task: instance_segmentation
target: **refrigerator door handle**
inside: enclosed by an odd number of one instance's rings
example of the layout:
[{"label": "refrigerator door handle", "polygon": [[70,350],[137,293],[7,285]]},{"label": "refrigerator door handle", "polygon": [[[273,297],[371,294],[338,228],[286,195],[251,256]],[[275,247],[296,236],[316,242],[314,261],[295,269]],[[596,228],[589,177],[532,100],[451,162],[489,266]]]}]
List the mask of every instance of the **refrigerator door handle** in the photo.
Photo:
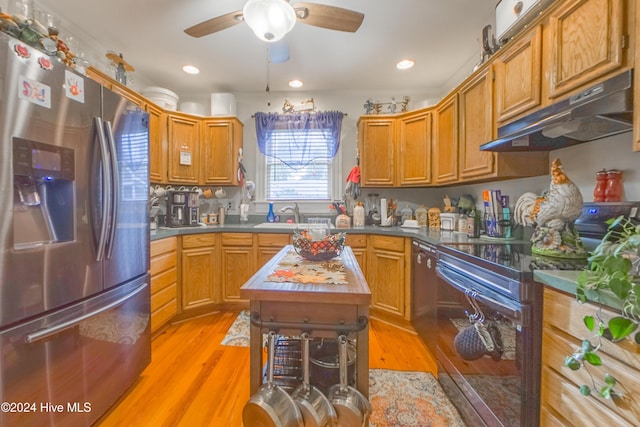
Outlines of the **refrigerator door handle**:
[{"label": "refrigerator door handle", "polygon": [[104,129],[110,153],[111,169],[111,179],[112,183],[110,215],[110,230],[107,242],[108,247],[107,251],[106,258],[111,258],[113,251],[117,222],[120,198],[120,179],[117,154],[115,140],[113,135],[112,126],[109,121],[104,121]]},{"label": "refrigerator door handle", "polygon": [[90,318],[112,309],[122,304],[144,290],[149,284],[145,282],[126,295],[110,303],[95,310],[72,319],[29,333],[25,337],[25,342],[29,344],[37,342],[47,338],[64,330],[69,329]]},{"label": "refrigerator door handle", "polygon": [[101,156],[101,167],[103,175],[102,192],[103,199],[102,204],[102,220],[98,242],[98,247],[96,261],[103,261],[105,256],[106,245],[109,223],[108,218],[112,195],[111,186],[111,168],[108,147],[105,137],[103,123],[101,117],[95,117],[94,122],[98,139]]}]

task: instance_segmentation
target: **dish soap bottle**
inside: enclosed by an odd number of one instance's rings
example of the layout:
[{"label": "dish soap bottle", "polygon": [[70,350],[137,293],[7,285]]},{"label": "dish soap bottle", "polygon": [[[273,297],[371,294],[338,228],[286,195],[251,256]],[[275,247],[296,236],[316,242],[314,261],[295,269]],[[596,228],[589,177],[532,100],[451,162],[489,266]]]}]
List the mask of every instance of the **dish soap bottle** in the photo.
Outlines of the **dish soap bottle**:
[{"label": "dish soap bottle", "polygon": [[461,215],[459,217],[457,225],[457,232],[462,233],[466,233],[467,231],[467,227],[468,217],[465,211],[462,211]]},{"label": "dish soap bottle", "polygon": [[467,237],[472,238],[478,238],[480,234],[480,215],[474,206],[468,214],[467,223]]},{"label": "dish soap bottle", "polygon": [[275,221],[275,215],[273,209],[273,202],[270,202],[269,204],[269,208],[266,219],[268,223],[274,223]]}]

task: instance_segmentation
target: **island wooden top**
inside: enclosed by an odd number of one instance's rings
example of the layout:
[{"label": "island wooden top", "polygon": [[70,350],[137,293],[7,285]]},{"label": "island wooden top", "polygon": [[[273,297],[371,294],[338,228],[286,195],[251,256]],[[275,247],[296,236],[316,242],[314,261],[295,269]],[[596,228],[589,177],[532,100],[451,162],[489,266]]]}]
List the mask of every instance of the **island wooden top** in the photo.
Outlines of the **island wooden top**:
[{"label": "island wooden top", "polygon": [[323,303],[369,305],[371,300],[371,293],[357,261],[350,247],[345,246],[341,255],[336,259],[342,261],[345,268],[347,284],[309,284],[286,282],[269,282],[268,277],[278,266],[287,253],[294,248],[290,244],[283,248],[240,288],[240,298],[252,300],[309,303]]}]

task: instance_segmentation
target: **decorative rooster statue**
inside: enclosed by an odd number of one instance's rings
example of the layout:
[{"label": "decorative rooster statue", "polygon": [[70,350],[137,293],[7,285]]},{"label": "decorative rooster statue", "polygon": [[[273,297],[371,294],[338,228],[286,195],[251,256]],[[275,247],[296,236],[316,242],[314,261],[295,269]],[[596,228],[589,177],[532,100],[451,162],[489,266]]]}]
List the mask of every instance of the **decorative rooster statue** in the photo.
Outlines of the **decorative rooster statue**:
[{"label": "decorative rooster statue", "polygon": [[566,175],[559,159],[552,161],[551,170],[552,178],[549,189],[540,196],[530,192],[523,194],[516,203],[514,210],[514,217],[517,223],[524,225],[536,225],[535,231],[531,238],[532,246],[532,252],[542,255],[566,258],[586,258],[587,254],[580,238],[574,227],[575,220],[580,216],[583,203],[583,199],[580,190]]}]

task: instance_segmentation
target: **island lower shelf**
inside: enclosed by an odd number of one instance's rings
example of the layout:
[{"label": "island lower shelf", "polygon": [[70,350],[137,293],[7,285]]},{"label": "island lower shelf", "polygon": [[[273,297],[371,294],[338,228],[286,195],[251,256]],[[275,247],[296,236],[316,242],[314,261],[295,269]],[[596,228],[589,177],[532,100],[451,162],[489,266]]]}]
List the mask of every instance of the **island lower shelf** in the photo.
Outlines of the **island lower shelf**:
[{"label": "island lower shelf", "polygon": [[346,284],[275,282],[268,281],[269,276],[277,269],[283,259],[292,250],[292,246],[288,244],[239,289],[241,297],[249,300],[252,320],[250,328],[250,393],[256,393],[262,383],[263,362],[263,334],[273,330],[279,335],[288,336],[296,336],[307,331],[312,338],[325,338],[336,339],[340,335],[345,335],[351,340],[355,341],[356,353],[356,388],[368,398],[368,319],[371,294],[358,263],[349,247],[345,247],[338,260],[344,267]]}]

